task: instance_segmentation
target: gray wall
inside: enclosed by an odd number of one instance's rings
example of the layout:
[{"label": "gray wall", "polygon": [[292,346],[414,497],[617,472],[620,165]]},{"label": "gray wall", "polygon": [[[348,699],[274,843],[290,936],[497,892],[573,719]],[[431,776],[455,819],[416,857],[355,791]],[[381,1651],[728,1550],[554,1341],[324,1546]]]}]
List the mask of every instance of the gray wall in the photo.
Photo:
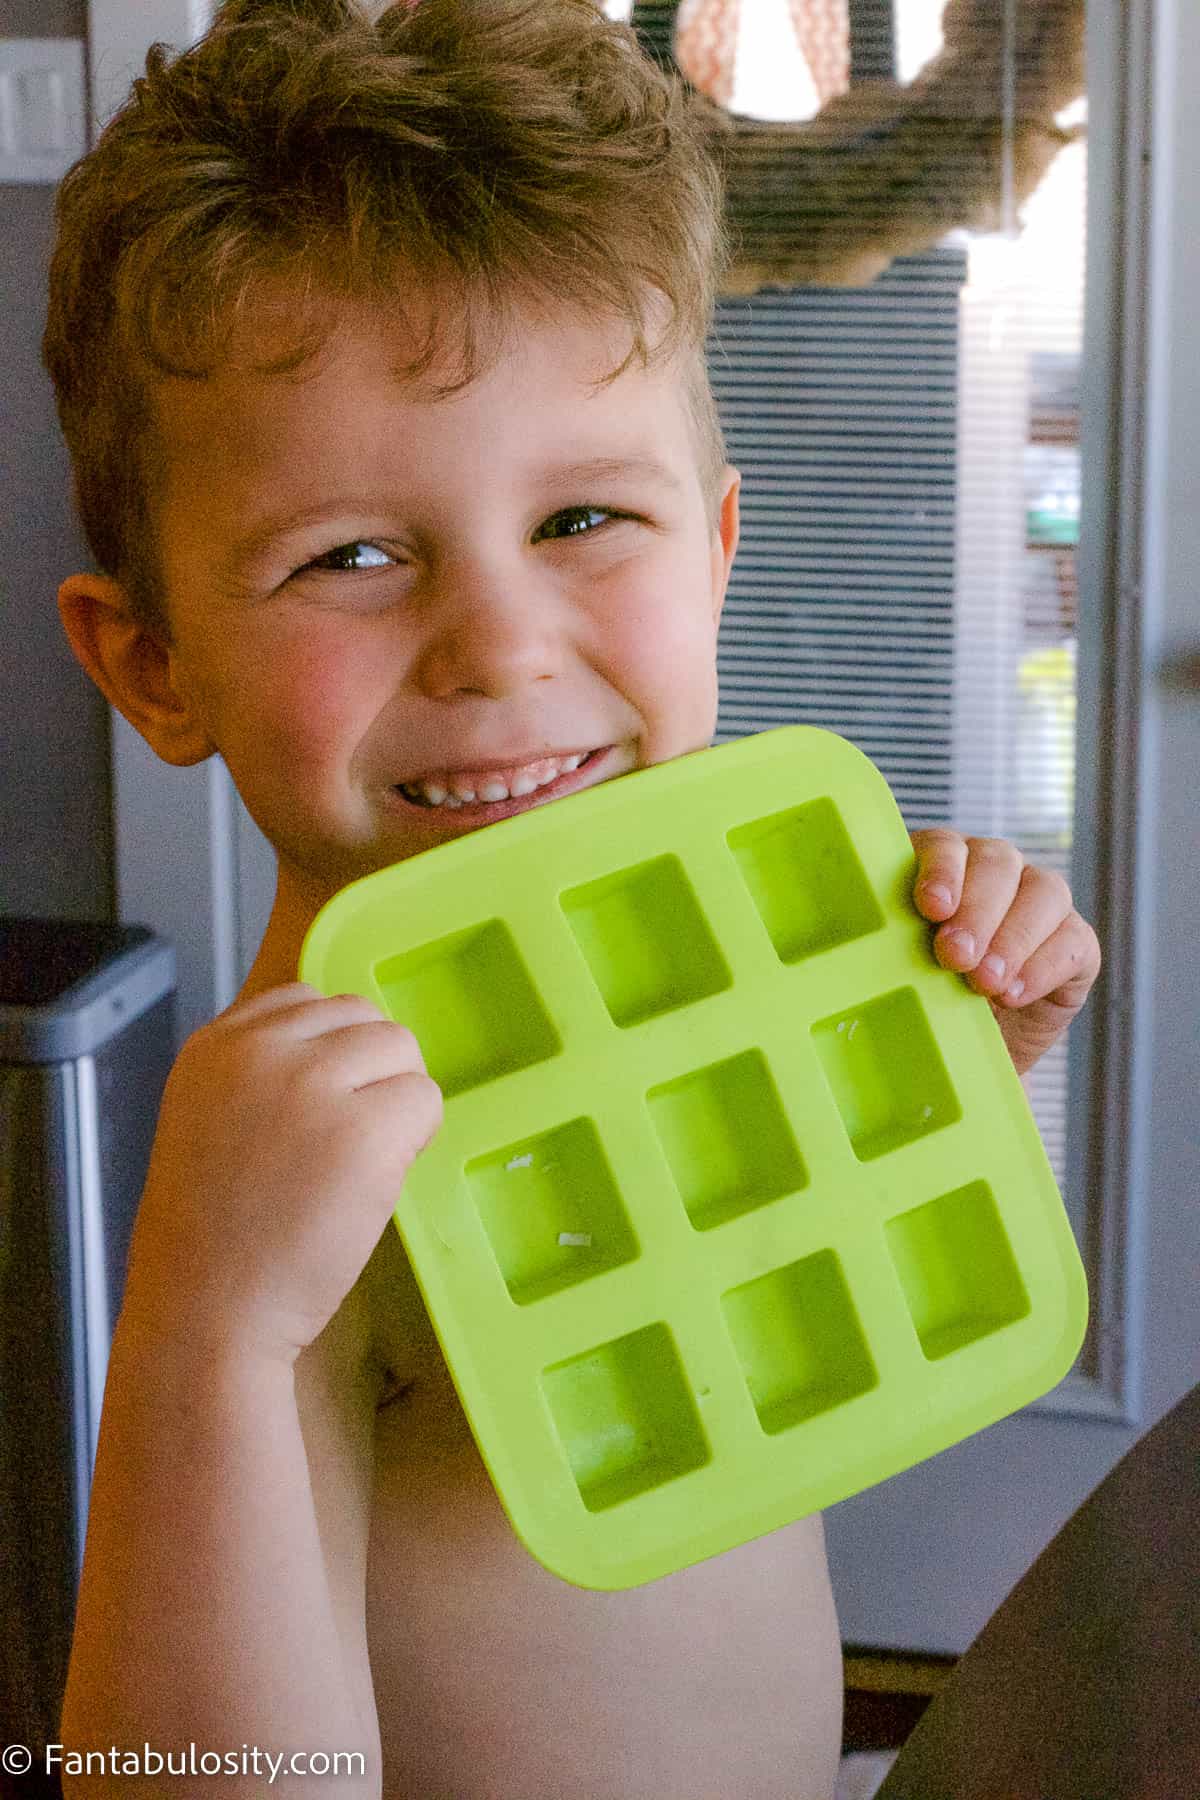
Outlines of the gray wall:
[{"label": "gray wall", "polygon": [[[53,189],[47,185],[0,185],[0,557],[0,913],[108,920],[115,917],[107,705],[75,662],[64,638],[54,602],[62,577],[90,565],[72,514],[68,463],[54,413],[52,392],[39,360],[52,229]],[[0,37],[85,36],[86,0],[0,0]]]}]

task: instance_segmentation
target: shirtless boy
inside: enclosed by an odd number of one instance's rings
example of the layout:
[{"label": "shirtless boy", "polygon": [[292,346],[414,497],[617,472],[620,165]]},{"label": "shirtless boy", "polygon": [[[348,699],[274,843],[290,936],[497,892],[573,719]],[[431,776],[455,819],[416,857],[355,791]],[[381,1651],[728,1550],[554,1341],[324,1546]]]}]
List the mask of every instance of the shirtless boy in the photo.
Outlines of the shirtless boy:
[{"label": "shirtless boy", "polygon": [[[722,248],[719,189],[679,89],[587,0],[421,0],[370,19],[345,0],[234,0],[202,43],[177,59],[153,56],[129,103],[62,187],[46,349],[95,564],[59,590],[65,633],[86,672],[167,763],[185,766],[219,752],[278,860],[277,896],[256,962],[236,1002],[186,1040],[167,1085],[111,1358],[62,1732],[64,1745],[364,1752],[366,1776],[331,1779],[334,1792],[445,1800],[829,1800],[841,1745],[841,1651],[819,1516],[638,1590],[599,1594],[570,1587],[533,1562],[509,1528],[467,1429],[390,1219],[410,1164],[440,1127],[441,1101],[412,1034],[357,997],[325,998],[294,980],[301,941],[319,907],[349,881],[529,806],[708,745],[716,723],[716,631],[738,535],[739,474],[726,463],[702,361]],[[1100,954],[1065,885],[1002,842],[918,833],[914,904],[935,925],[935,955],[991,999],[1018,1071],[1026,1071],[1071,1022],[1097,973]],[[66,1778],[67,1794],[264,1794],[264,1776]],[[314,1778],[282,1772],[270,1792],[312,1798]]]}]

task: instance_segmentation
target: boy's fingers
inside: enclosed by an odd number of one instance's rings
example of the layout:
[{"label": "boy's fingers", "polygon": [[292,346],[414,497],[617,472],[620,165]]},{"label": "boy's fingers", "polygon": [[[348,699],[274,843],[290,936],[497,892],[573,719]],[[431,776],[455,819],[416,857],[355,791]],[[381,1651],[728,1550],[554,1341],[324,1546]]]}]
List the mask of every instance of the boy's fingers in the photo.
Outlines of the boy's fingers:
[{"label": "boy's fingers", "polygon": [[295,981],[268,987],[245,997],[239,997],[212,1019],[212,1024],[247,1020],[274,1012],[283,1012],[322,998],[320,991],[310,984]]},{"label": "boy's fingers", "polygon": [[995,1000],[1009,1007],[1026,1007],[1044,1000],[1072,1014],[1080,1009],[1098,975],[1102,960],[1099,942],[1092,928],[1073,908],[1058,926],[1034,952],[1019,971],[1019,979],[1023,986],[1019,993],[1013,994],[1011,985],[993,995]]},{"label": "boy's fingers", "polygon": [[968,855],[967,840],[958,833],[944,828],[926,828],[909,833],[918,858],[913,897],[917,910],[925,917],[935,922],[948,919],[958,906]]},{"label": "boy's fingers", "polygon": [[[1057,873],[1026,865],[1021,871],[1017,893],[1012,904],[982,953],[982,961],[971,976],[971,986],[994,997],[1007,995],[1015,982],[1023,978],[1025,965],[1042,944],[1049,940],[1072,912],[1072,896],[1067,881]],[[1023,998],[1017,993],[1014,1002]]]},{"label": "boy's fingers", "polygon": [[944,966],[962,973],[976,970],[988,954],[992,939],[1016,898],[1021,882],[1025,862],[1019,850],[1002,839],[972,838],[967,840],[968,856],[960,905],[933,940],[935,953]]},{"label": "boy's fingers", "polygon": [[427,1074],[419,1044],[411,1030],[379,1017],[372,1021],[357,1020],[326,1031],[317,1039],[308,1039],[312,1054],[305,1062],[322,1084],[346,1092],[358,1091],[407,1073]]},{"label": "boy's fingers", "polygon": [[[423,1072],[410,1070],[391,1074],[363,1085],[358,1091],[368,1095],[396,1128],[388,1133],[387,1153],[405,1166],[430,1144],[440,1129],[444,1114],[444,1100],[440,1088]],[[404,1111],[398,1117],[400,1102],[404,1102]]]},{"label": "boy's fingers", "polygon": [[353,1028],[362,1029],[365,1023],[372,1025],[383,1022],[383,1015],[378,1004],[360,995],[347,993],[327,997],[317,991],[307,996],[300,994],[300,1003],[285,1013],[279,1022],[280,1028],[297,1041],[317,1041],[340,1029]]},{"label": "boy's fingers", "polygon": [[301,1036],[325,1033],[341,1015],[360,1016],[366,1011],[378,1018],[381,1010],[375,1003],[359,995],[346,993],[328,997],[312,984],[297,981],[273,986],[235,1001],[211,1022],[242,1026],[261,1022],[274,1016],[280,1026]]}]

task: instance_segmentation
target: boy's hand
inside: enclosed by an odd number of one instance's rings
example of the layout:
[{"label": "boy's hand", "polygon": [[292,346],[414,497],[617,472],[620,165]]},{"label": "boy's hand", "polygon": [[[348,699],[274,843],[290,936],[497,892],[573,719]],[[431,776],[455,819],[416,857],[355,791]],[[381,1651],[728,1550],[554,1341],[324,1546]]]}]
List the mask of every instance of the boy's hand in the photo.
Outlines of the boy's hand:
[{"label": "boy's hand", "polygon": [[989,1000],[1018,1073],[1025,1074],[1062,1035],[1084,1003],[1101,967],[1101,953],[1096,934],[1074,908],[1070,888],[1059,874],[1027,864],[1019,850],[1004,840],[963,836],[950,830],[937,828],[910,833],[918,858],[913,897],[918,913],[939,926],[933,938],[934,953],[943,967],[963,974],[971,987]]},{"label": "boy's hand", "polygon": [[292,1362],[327,1324],[359,1277],[391,1216],[410,1165],[440,1128],[443,1102],[412,1033],[357,995],[327,997],[299,981],[240,1000],[187,1038],[166,1083],[146,1184],[134,1229],[122,1317],[150,1333],[250,1351]]}]

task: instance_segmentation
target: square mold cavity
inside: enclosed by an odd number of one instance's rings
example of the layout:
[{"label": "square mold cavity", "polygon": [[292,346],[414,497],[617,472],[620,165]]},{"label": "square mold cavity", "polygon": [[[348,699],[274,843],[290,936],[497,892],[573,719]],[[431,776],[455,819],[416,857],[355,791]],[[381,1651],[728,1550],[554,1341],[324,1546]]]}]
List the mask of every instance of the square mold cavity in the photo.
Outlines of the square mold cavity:
[{"label": "square mold cavity", "polygon": [[835,1251],[827,1249],[724,1293],[721,1308],[763,1431],[773,1435],[846,1403],[877,1386],[878,1378]]},{"label": "square mold cavity", "polygon": [[915,990],[905,987],[812,1025],[814,1043],[858,1160],[867,1162],[958,1120],[962,1115],[944,1064]]},{"label": "square mold cavity", "polygon": [[625,1029],[664,1013],[693,1003],[732,986],[732,977],[677,855],[665,855],[561,893],[561,905],[614,1022]]},{"label": "square mold cavity", "polygon": [[670,1329],[660,1321],[545,1369],[541,1377],[545,1398],[585,1506],[595,1514],[704,1466],[712,1456]]},{"label": "square mold cavity", "polygon": [[692,1225],[702,1232],[807,1186],[808,1175],[783,1111],[775,1084],[763,1054],[756,1048],[649,1090],[646,1097],[651,1117]]},{"label": "square mold cavity", "polygon": [[447,1098],[560,1053],[562,1045],[506,924],[496,918],[378,963],[372,971],[391,1017],[407,1026],[418,1039],[427,1070]]},{"label": "square mold cavity", "polygon": [[635,1258],[640,1249],[592,1120],[579,1118],[466,1164],[466,1177],[480,1218],[511,1297],[518,1305],[528,1304]]},{"label": "square mold cavity", "polygon": [[779,957],[786,965],[883,928],[884,917],[834,801],[822,798],[751,822],[727,833],[727,841]]},{"label": "square mold cavity", "polygon": [[1031,1306],[988,1183],[979,1180],[947,1193],[886,1222],[887,1243],[926,1359],[939,1359],[1027,1315]]}]

